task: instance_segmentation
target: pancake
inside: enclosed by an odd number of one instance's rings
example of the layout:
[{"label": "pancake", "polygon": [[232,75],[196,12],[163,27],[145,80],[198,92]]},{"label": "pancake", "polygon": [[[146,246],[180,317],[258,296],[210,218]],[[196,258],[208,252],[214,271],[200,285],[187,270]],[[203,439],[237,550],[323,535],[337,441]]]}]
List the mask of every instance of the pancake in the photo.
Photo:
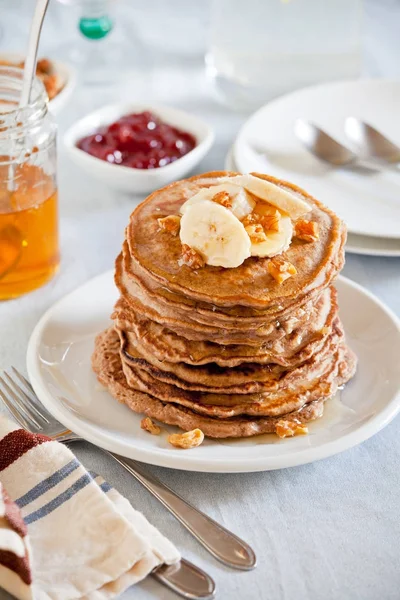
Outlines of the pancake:
[{"label": "pancake", "polygon": [[273,322],[265,326],[261,326],[256,329],[235,331],[222,328],[213,328],[212,335],[207,329],[201,330],[193,330],[191,322],[185,322],[174,319],[165,319],[152,309],[133,298],[128,299],[122,295],[117,302],[112,317],[117,323],[128,322],[150,321],[156,323],[157,327],[172,331],[178,335],[182,336],[191,341],[211,341],[221,345],[240,344],[258,346],[268,344],[289,336],[294,333],[303,335],[306,331],[309,338],[321,329],[330,325],[332,321],[333,314],[337,309],[337,295],[335,289],[331,287],[323,291],[313,304],[307,305],[307,309],[298,310],[285,319]]},{"label": "pancake", "polygon": [[116,263],[115,282],[120,292],[122,298],[151,319],[157,319],[158,322],[175,327],[189,327],[192,331],[207,335],[209,339],[221,334],[223,328],[226,336],[239,336],[243,330],[248,334],[252,332],[261,335],[272,335],[274,331],[298,319],[306,319],[320,292],[309,295],[304,299],[297,301],[285,315],[281,310],[278,321],[277,316],[266,314],[261,310],[249,309],[245,307],[235,307],[235,311],[218,307],[214,305],[208,305],[203,302],[179,302],[179,299],[187,300],[182,296],[178,296],[165,288],[156,288],[152,291],[152,287],[147,280],[146,285],[132,271],[128,273],[130,258],[125,241],[123,251],[117,258]]},{"label": "pancake", "polygon": [[[117,334],[112,328],[102,333],[96,338],[94,352],[92,356],[92,367],[97,376],[100,383],[105,386],[113,397],[120,402],[125,404],[132,410],[158,420],[169,425],[174,425],[186,431],[200,428],[206,436],[213,438],[246,437],[267,433],[272,433],[276,432],[276,425],[283,417],[261,417],[257,418],[245,417],[233,417],[229,419],[215,418],[197,414],[185,407],[170,403],[164,403],[148,394],[129,388],[122,367],[119,352],[119,339]],[[322,416],[324,400],[318,400],[306,405],[301,409],[284,416],[289,419],[295,419],[297,423],[306,423]]]},{"label": "pancake", "polygon": [[230,417],[235,415],[270,416],[282,415],[299,409],[306,404],[314,400],[325,399],[336,393],[339,369],[344,360],[350,361],[346,347],[340,346],[335,348],[330,345],[324,356],[305,364],[300,368],[285,374],[281,379],[270,382],[270,389],[266,392],[241,395],[227,392],[211,393],[188,391],[156,379],[145,371],[128,366],[122,361],[123,370],[129,387],[149,394],[164,402],[171,402],[185,406],[198,413],[221,417]]},{"label": "pancake", "polygon": [[[298,272],[279,284],[269,272],[270,258],[251,257],[235,268],[204,266],[192,270],[182,262],[182,246],[180,238],[164,231],[157,220],[161,217],[178,214],[181,205],[199,190],[220,183],[219,178],[237,173],[213,172],[174,183],[153,193],[133,211],[126,231],[121,253],[116,259],[115,282],[120,294],[112,314],[113,326],[96,338],[92,364],[99,380],[117,400],[124,403],[132,410],[185,430],[199,428],[208,437],[244,437],[276,431],[280,419],[304,423],[322,416],[324,404],[355,372],[356,358],[345,342],[344,332],[338,313],[337,294],[332,282],[344,264],[345,225],[330,210],[296,186],[265,175],[252,174],[285,189],[305,200],[311,208],[306,218],[317,231],[310,244],[293,237],[287,250],[279,255],[292,263]],[[163,222],[176,225],[176,219]]]},{"label": "pancake", "polygon": [[169,290],[191,299],[202,301],[218,306],[243,306],[263,309],[269,313],[278,313],[311,291],[326,288],[344,265],[344,246],[346,238],[346,227],[335,214],[298,187],[265,175],[253,174],[301,196],[313,208],[306,217],[319,225],[319,239],[311,245],[294,240],[284,255],[297,268],[297,275],[289,279],[282,285],[278,284],[267,270],[268,258],[262,259],[253,256],[234,269],[227,269],[205,265],[201,270],[201,275],[185,265],[180,266],[181,250],[180,239],[160,231],[157,218],[177,213],[186,198],[203,188],[218,183],[218,177],[225,176],[225,172],[213,172],[174,183],[153,193],[132,212],[126,234],[131,260],[146,272],[147,277],[158,282]]},{"label": "pancake", "polygon": [[155,322],[140,316],[133,311],[124,312],[118,302],[112,317],[115,322],[116,328],[124,334],[126,353],[132,355],[131,348],[137,349],[144,357],[153,356],[159,361],[182,362],[191,365],[203,365],[211,362],[224,367],[233,367],[246,362],[256,362],[260,364],[275,363],[284,366],[294,366],[307,359],[322,346],[327,335],[331,333],[337,310],[336,297],[335,291],[329,291],[322,297],[311,324],[306,328],[302,327],[279,339],[264,343],[257,346],[241,344],[232,344],[228,346],[213,342],[189,340]]},{"label": "pancake", "polygon": [[238,305],[231,307],[223,307],[197,300],[193,300],[170,290],[166,286],[152,280],[143,272],[138,276],[138,266],[130,259],[128,243],[124,242],[121,263],[117,257],[116,270],[116,283],[122,295],[129,297],[139,297],[145,304],[149,304],[163,315],[173,314],[178,315],[184,320],[193,321],[202,325],[209,325],[211,320],[215,326],[230,329],[255,328],[278,318],[282,320],[287,312],[293,313],[295,309],[301,307],[307,302],[311,301],[320,293],[319,289],[313,290],[305,296],[294,299],[289,310],[279,306],[275,312],[269,309],[253,308]]},{"label": "pancake", "polygon": [[[121,331],[117,330],[121,340],[121,360],[123,364],[146,372],[159,381],[172,384],[185,390],[205,392],[215,392],[225,394],[244,394],[261,393],[283,385],[284,378],[286,374],[286,381],[290,381],[289,373],[290,369],[271,363],[266,364],[246,363],[233,367],[228,368],[220,367],[213,362],[199,367],[190,366],[183,363],[174,364],[158,361],[157,366],[149,362],[134,348],[130,348],[129,354],[125,348],[124,335]],[[339,321],[329,340],[324,340],[325,346],[343,343],[343,334]],[[302,364],[318,358],[324,350],[306,358]],[[295,367],[290,367],[294,371]]]}]

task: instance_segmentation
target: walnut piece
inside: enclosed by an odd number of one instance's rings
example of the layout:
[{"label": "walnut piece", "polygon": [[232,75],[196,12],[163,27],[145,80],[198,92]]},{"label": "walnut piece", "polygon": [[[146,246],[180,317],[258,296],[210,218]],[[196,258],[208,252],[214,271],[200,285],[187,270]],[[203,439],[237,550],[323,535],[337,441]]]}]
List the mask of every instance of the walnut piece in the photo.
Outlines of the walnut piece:
[{"label": "walnut piece", "polygon": [[269,231],[274,231],[278,232],[280,229],[280,223],[281,215],[279,211],[273,206],[263,202],[258,202],[254,210],[254,218],[263,226],[264,230]]},{"label": "walnut piece", "polygon": [[268,215],[260,216],[260,222],[264,229],[264,230],[269,231],[279,232],[280,228],[280,215],[278,211],[277,210],[275,215]]},{"label": "walnut piece", "polygon": [[204,266],[205,262],[203,258],[200,253],[186,244],[182,244],[182,260],[184,264],[193,269],[197,269]]},{"label": "walnut piece", "polygon": [[231,208],[232,206],[232,200],[228,192],[226,191],[220,191],[213,196],[212,201],[213,201],[227,208]]},{"label": "walnut piece", "polygon": [[147,417],[146,417],[141,420],[141,429],[145,430],[152,434],[153,435],[159,435],[161,432],[161,428],[153,422],[151,418]]},{"label": "walnut piece", "polygon": [[319,239],[318,225],[316,222],[304,220],[300,220],[295,223],[294,232],[295,237],[296,237],[307,242],[313,242]]},{"label": "walnut piece", "polygon": [[253,213],[249,213],[249,214],[245,216],[242,220],[242,223],[245,228],[249,226],[254,225],[259,223],[258,219],[258,215],[256,215]]},{"label": "walnut piece", "polygon": [[204,433],[199,429],[194,429],[194,430],[186,432],[182,434],[172,434],[168,436],[168,442],[175,447],[186,449],[194,448],[198,446],[203,442],[204,438]]},{"label": "walnut piece", "polygon": [[259,224],[252,224],[254,225],[249,225],[245,227],[246,231],[248,234],[252,243],[255,244],[263,242],[267,240],[267,237],[262,226]]},{"label": "walnut piece", "polygon": [[274,231],[278,232],[280,229],[280,220],[281,216],[278,210],[272,208],[272,210],[267,207],[265,214],[262,214],[255,209],[253,213],[248,214],[242,221],[245,228],[252,225],[261,225],[264,231]]},{"label": "walnut piece", "polygon": [[171,215],[166,217],[157,219],[160,228],[167,232],[172,234],[173,236],[177,236],[179,232],[180,228],[180,223],[181,217],[176,215]]},{"label": "walnut piece", "polygon": [[269,272],[276,281],[281,285],[284,281],[297,273],[296,269],[292,263],[280,256],[277,256],[269,260],[267,267]]},{"label": "walnut piece", "polygon": [[47,75],[51,74],[53,70],[53,66],[51,61],[48,59],[44,58],[37,60],[37,74],[43,74]]},{"label": "walnut piece", "polygon": [[60,85],[59,78],[56,74],[47,75],[39,76],[42,80],[46,89],[47,95],[48,93],[49,100],[53,99],[57,94],[60,89]]},{"label": "walnut piece", "polygon": [[304,435],[308,434],[308,427],[305,425],[294,420],[286,420],[282,419],[276,423],[275,427],[275,431],[277,435],[281,438],[292,437],[298,435]]}]

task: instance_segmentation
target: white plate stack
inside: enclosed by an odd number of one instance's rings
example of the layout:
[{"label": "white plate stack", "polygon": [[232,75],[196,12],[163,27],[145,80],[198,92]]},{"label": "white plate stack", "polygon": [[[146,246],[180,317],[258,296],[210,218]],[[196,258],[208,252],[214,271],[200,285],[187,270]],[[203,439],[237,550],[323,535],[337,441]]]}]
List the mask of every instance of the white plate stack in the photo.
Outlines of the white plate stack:
[{"label": "white plate stack", "polygon": [[400,256],[400,169],[390,168],[382,172],[367,173],[354,170],[335,168],[323,163],[306,151],[294,133],[294,123],[297,118],[305,118],[315,123],[349,147],[349,143],[344,134],[344,122],[347,117],[355,116],[371,124],[400,145],[400,121],[397,117],[400,104],[400,82],[387,80],[363,80],[325,84],[304,89],[279,98],[265,105],[249,118],[242,127],[226,159],[225,169],[243,172],[264,172],[294,183],[305,189],[332,209],[346,221],[349,233],[346,250],[353,253],[380,256]]}]

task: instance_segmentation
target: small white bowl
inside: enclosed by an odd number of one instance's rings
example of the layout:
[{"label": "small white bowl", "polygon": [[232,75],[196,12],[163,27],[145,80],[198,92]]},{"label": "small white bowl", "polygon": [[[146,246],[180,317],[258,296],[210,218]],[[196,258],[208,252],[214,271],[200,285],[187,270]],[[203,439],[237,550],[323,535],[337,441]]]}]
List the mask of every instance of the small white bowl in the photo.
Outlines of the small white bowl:
[{"label": "small white bowl", "polygon": [[50,59],[54,65],[55,70],[61,81],[63,86],[59,93],[51,100],[49,102],[49,107],[53,115],[58,114],[67,104],[76,86],[77,78],[76,71],[70,65],[54,60]]},{"label": "small white bowl", "polygon": [[[62,85],[62,89],[60,91],[52,100],[50,100],[48,105],[53,115],[57,114],[64,108],[70,97],[76,85],[76,72],[72,67],[66,64],[50,58],[51,61]],[[24,55],[19,53],[0,53],[0,61],[5,61],[17,64],[24,60]]]},{"label": "small white bowl", "polygon": [[[162,106],[126,102],[106,106],[93,112],[73,125],[66,133],[64,137],[64,143],[72,160],[89,174],[113,188],[134,194],[147,193],[159,188],[183,177],[196,166],[209,150],[214,140],[214,134],[211,128],[202,120],[186,112],[173,108]],[[193,135],[196,140],[195,148],[177,160],[165,166],[153,169],[138,169],[125,166],[112,164],[95,157],[78,148],[76,144],[82,138],[93,133],[101,127],[112,123],[127,114],[141,112],[146,110],[152,112],[165,122]]]}]

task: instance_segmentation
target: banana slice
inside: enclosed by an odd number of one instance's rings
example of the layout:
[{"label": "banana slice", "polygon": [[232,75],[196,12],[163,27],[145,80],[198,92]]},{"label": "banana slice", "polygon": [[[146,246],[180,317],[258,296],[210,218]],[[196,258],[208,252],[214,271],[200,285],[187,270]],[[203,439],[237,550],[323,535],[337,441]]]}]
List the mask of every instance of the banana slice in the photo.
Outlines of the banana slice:
[{"label": "banana slice", "polygon": [[281,211],[288,214],[291,218],[296,219],[302,216],[311,210],[311,207],[304,201],[293,193],[286,190],[277,185],[249,174],[226,178],[226,182],[234,183],[243,187],[258,198],[267,202],[273,205]]},{"label": "banana slice", "polygon": [[251,255],[261,257],[273,257],[287,250],[290,245],[293,233],[293,227],[290,217],[282,215],[279,224],[279,232],[268,231],[266,232],[267,240],[257,243],[251,243]]},{"label": "banana slice", "polygon": [[239,185],[227,183],[227,184],[218,185],[202,189],[196,194],[187,200],[180,208],[180,213],[183,215],[188,207],[198,202],[205,200],[211,200],[218,192],[227,192],[230,196],[232,201],[232,205],[229,210],[240,220],[252,212],[256,203],[254,199]]},{"label": "banana slice", "polygon": [[250,195],[246,190],[238,186],[234,186],[240,189],[236,195],[232,195],[232,205],[231,209],[232,213],[240,220],[241,220],[245,217],[252,212],[256,204],[256,202]]},{"label": "banana slice", "polygon": [[180,234],[181,243],[189,245],[201,254],[208,265],[235,268],[244,262],[250,255],[251,241],[243,225],[230,210],[215,202],[208,200],[204,200],[193,203],[185,208],[181,221]]}]

